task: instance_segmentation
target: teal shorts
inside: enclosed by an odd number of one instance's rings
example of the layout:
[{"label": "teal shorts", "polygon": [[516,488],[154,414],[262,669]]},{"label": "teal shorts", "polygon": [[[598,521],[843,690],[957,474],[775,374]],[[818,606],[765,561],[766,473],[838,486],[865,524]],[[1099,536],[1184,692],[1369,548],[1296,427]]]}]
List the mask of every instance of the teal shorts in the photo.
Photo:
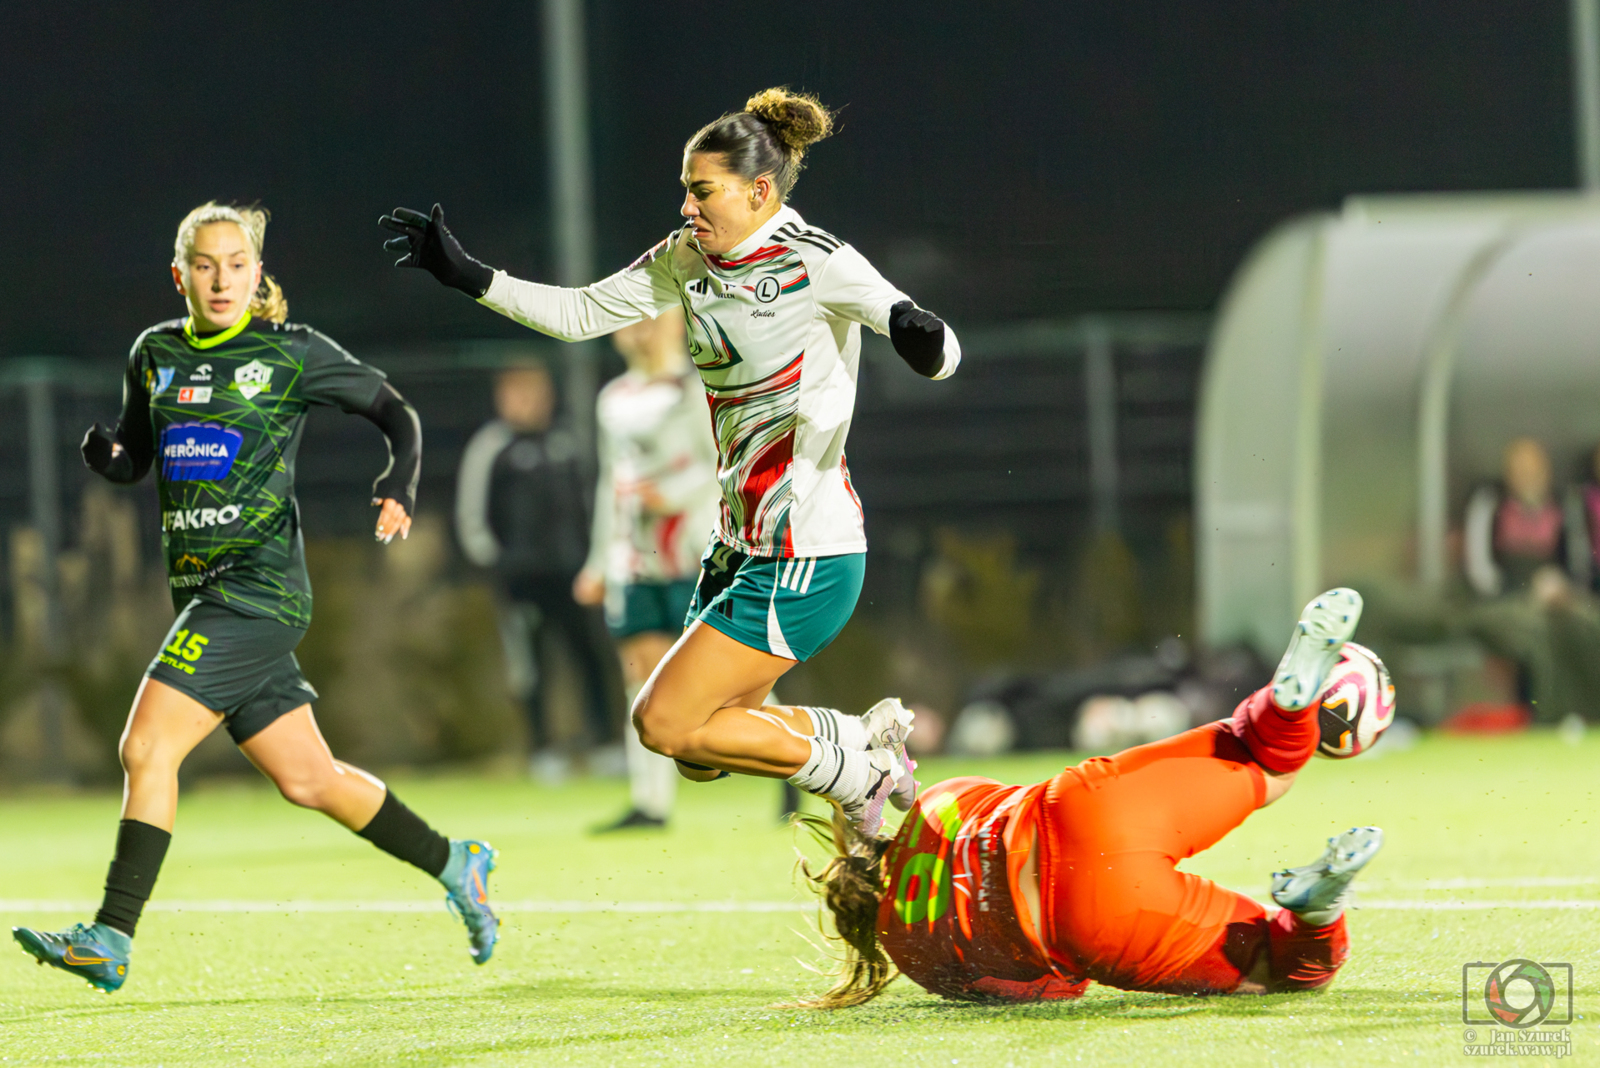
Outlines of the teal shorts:
[{"label": "teal shorts", "polygon": [[318,694],[302,673],[293,652],[306,631],[271,619],[248,616],[212,602],[195,598],[180,612],[145,674],[191,697],[205,707],[224,716],[224,724],[235,743],[242,743],[283,715],[316,699]]},{"label": "teal shorts", "polygon": [[698,620],[749,647],[792,660],[806,661],[831,643],[847,623],[859,598],[864,578],[865,553],[800,558],[752,557],[737,551],[713,538],[702,560],[702,568],[685,623],[686,628]]},{"label": "teal shorts", "polygon": [[691,578],[674,581],[628,583],[623,588],[619,613],[608,604],[607,625],[613,639],[621,639],[646,632],[663,632],[676,637],[681,630],[684,612],[693,599],[696,583]]}]

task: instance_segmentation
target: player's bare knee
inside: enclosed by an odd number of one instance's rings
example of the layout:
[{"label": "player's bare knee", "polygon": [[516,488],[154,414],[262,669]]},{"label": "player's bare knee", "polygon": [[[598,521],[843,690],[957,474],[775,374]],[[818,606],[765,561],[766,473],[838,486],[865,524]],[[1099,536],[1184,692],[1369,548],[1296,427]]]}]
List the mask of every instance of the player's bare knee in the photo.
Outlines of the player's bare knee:
[{"label": "player's bare knee", "polygon": [[326,776],[293,774],[274,778],[275,784],[284,798],[296,806],[321,811],[327,804],[329,793]]},{"label": "player's bare knee", "polygon": [[651,707],[648,701],[641,700],[635,707],[633,714],[633,725],[644,747],[663,756],[674,757],[681,755],[685,737],[683,732],[672,729],[665,716]]},{"label": "player's bare knee", "polygon": [[160,739],[141,733],[125,733],[119,744],[118,754],[123,770],[129,775],[135,776],[155,772],[175,763],[172,756],[161,743]]}]

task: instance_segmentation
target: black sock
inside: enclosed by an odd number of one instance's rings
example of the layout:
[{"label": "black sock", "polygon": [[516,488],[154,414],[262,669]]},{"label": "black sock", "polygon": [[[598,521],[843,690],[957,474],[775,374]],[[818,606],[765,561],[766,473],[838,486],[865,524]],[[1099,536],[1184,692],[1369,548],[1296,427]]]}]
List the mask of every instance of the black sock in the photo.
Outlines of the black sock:
[{"label": "black sock", "polygon": [[170,832],[136,820],[123,819],[120,823],[115,853],[107,875],[102,905],[96,915],[96,922],[109,926],[126,934],[131,938],[134,934],[144,906],[151,894],[171,840]]},{"label": "black sock", "polygon": [[357,833],[384,851],[437,877],[444,871],[450,856],[449,840],[430,827],[387,790],[381,807],[369,823]]}]

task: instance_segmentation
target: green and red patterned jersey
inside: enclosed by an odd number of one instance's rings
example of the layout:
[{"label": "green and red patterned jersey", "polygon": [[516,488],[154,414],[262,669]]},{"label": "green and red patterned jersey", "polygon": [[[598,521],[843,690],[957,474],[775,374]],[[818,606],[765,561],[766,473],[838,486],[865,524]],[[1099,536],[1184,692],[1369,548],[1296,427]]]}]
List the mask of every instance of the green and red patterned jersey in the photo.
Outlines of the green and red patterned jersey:
[{"label": "green and red patterned jersey", "polygon": [[196,596],[247,615],[273,619],[301,629],[310,624],[313,604],[294,489],[296,457],[309,407],[329,404],[350,412],[367,412],[385,381],[383,373],[357,360],[329,338],[306,326],[248,318],[219,334],[195,336],[180,319],[149,328],[135,343],[128,359],[119,437],[139,465],[152,455],[158,478],[163,543],[174,604],[180,607]]},{"label": "green and red patterned jersey", "polygon": [[[545,286],[497,273],[479,302],[541,332],[570,341],[601,336],[678,306],[685,312],[689,350],[707,392],[719,456],[717,476],[721,492],[717,538],[738,551],[760,557],[812,557],[864,552],[867,548],[861,504],[851,484],[844,450],[854,412],[862,326],[887,335],[892,307],[910,298],[886,281],[857,249],[808,223],[791,207],[783,207],[725,256],[703,252],[687,226],[670,235],[626,269],[580,290]],[[946,329],[943,361],[935,377],[949,377],[959,364],[960,348],[952,330]]]},{"label": "green and red patterned jersey", "polygon": [[1037,808],[1049,783],[1010,787],[986,778],[966,777],[942,781],[924,791],[902,824],[884,859],[884,893],[877,926],[880,943],[902,973],[925,989],[949,997],[967,999],[1037,1000],[1080,996],[1087,983],[1053,969],[1029,930],[1037,923],[1018,917],[1017,880],[1031,845]]}]

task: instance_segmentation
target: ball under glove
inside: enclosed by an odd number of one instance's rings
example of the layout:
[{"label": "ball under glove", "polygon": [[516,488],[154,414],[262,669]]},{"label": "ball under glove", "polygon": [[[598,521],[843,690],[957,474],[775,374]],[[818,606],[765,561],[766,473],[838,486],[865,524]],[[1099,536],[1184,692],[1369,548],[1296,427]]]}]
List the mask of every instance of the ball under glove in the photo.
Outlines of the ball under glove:
[{"label": "ball under glove", "polygon": [[945,324],[937,316],[908,300],[898,302],[890,308],[889,335],[894,348],[913,370],[925,377],[934,378],[944,366]]},{"label": "ball under glove", "polygon": [[430,216],[401,206],[379,219],[380,225],[401,235],[384,242],[385,250],[405,252],[394,264],[399,267],[419,268],[429,271],[443,284],[458,289],[476,300],[486,293],[493,279],[494,270],[469,255],[445,224],[442,206],[435,203]]}]

